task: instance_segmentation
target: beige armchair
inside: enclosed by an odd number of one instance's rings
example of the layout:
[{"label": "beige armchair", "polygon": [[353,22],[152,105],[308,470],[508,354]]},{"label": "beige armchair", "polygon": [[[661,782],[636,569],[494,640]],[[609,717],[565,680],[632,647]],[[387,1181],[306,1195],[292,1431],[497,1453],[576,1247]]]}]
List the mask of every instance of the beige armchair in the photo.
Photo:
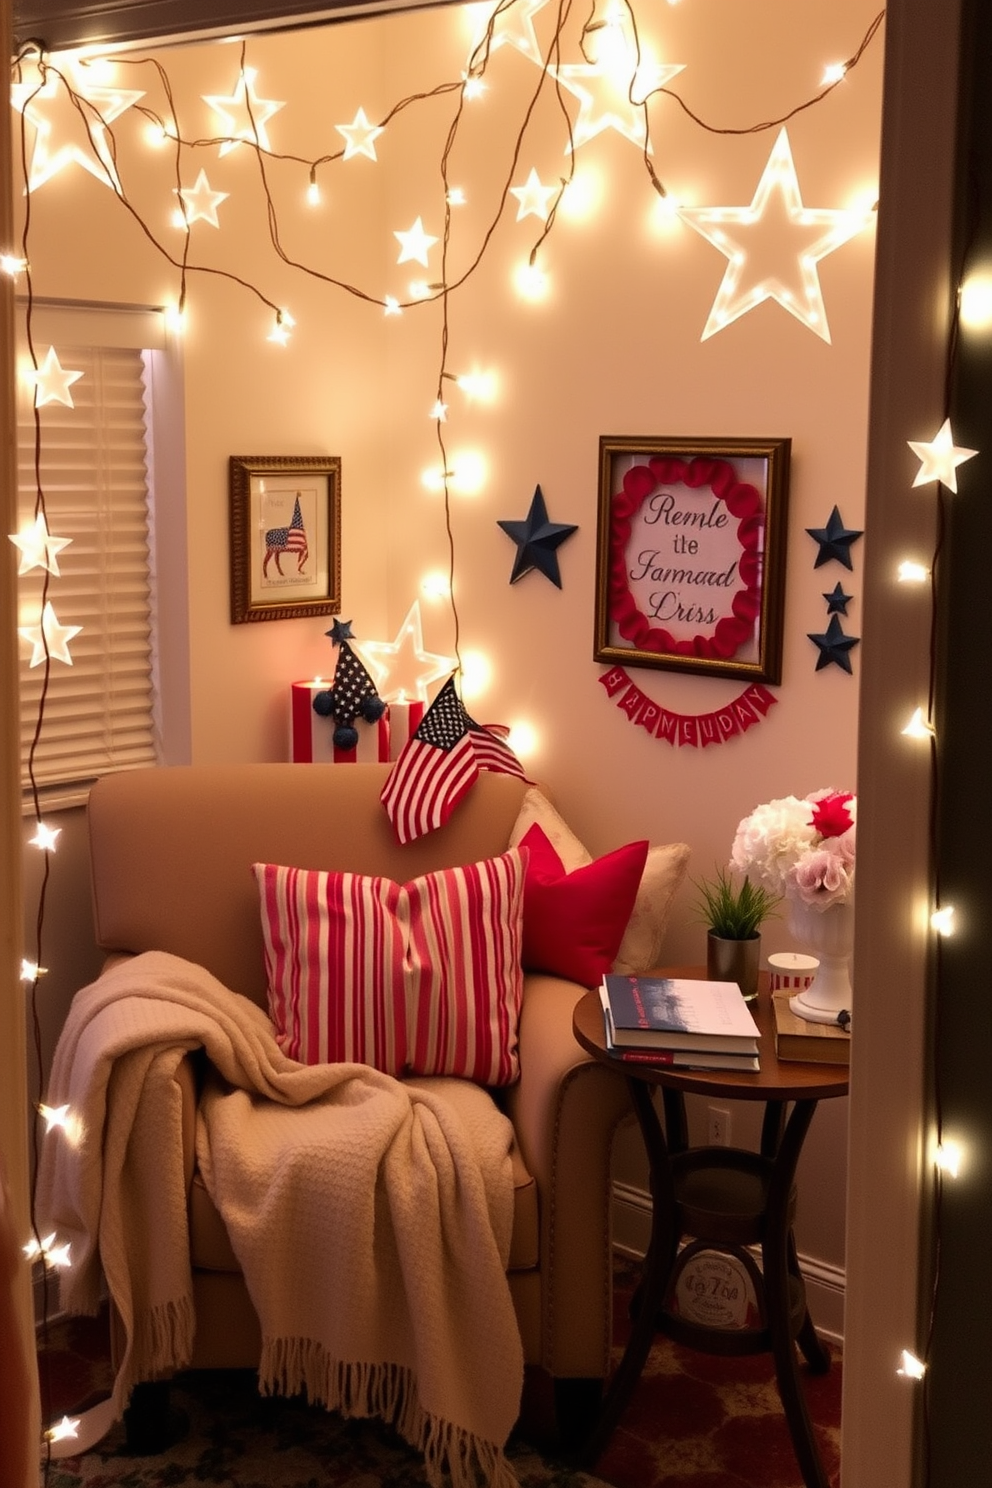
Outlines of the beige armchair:
[{"label": "beige armchair", "polygon": [[[148,769],[108,777],[95,784],[88,804],[96,940],[111,955],[162,949],[204,966],[229,987],[266,1006],[266,983],[257,890],[248,865],[256,861],[387,876],[402,883],[427,872],[496,855],[506,849],[527,786],[513,777],[484,773],[444,828],[400,848],[378,799],[388,766],[263,764]],[[520,1079],[494,1096],[512,1120],[516,1138],[514,1227],[508,1277],[527,1365],[553,1381],[560,1428],[567,1433],[569,1409],[585,1410],[607,1372],[611,1333],[610,1154],[615,1127],[629,1109],[625,1086],[581,1051],[572,1034],[572,1010],[584,988],[543,974],[526,976],[519,1032]],[[189,1228],[195,1303],[194,1368],[255,1367],[261,1350],[259,1324],[222,1222],[197,1171],[192,1141],[201,1056],[193,1054],[181,1067]],[[161,1429],[133,1413],[134,1434]]]}]

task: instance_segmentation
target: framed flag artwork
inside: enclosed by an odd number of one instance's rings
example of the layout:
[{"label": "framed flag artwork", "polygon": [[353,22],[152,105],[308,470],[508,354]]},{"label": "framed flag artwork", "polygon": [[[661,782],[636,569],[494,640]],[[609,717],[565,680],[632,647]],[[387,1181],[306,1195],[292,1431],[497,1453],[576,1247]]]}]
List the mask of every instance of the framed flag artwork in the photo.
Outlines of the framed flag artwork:
[{"label": "framed flag artwork", "polygon": [[601,436],[600,445],[597,580],[594,658],[602,662],[660,668],[778,684],[781,678],[790,439],[689,439]]},{"label": "framed flag artwork", "polygon": [[231,559],[231,622],[238,623],[335,614],[341,607],[341,462],[339,457],[230,456],[229,464]]}]

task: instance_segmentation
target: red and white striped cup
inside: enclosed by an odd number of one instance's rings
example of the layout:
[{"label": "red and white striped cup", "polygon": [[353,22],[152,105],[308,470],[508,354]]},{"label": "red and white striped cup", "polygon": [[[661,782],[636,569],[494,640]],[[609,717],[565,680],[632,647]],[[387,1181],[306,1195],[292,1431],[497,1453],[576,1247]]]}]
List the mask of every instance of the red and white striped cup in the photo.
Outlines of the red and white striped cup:
[{"label": "red and white striped cup", "polygon": [[767,959],[769,975],[769,985],[772,992],[780,990],[801,991],[809,987],[813,980],[819,965],[818,958],[794,952],[783,952],[770,955]]}]

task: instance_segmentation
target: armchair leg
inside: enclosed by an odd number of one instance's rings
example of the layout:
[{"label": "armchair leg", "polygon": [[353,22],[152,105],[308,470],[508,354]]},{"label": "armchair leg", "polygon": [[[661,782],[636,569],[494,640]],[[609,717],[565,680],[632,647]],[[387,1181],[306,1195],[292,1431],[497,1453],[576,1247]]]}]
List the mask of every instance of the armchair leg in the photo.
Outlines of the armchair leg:
[{"label": "armchair leg", "polygon": [[604,1381],[598,1377],[592,1378],[577,1377],[573,1378],[554,1378],[555,1411],[559,1442],[562,1449],[567,1452],[576,1449],[589,1432],[591,1423],[596,1419],[603,1395]]},{"label": "armchair leg", "polygon": [[185,1413],[170,1405],[170,1380],[140,1382],[133,1388],[128,1405],[123,1414],[127,1453],[136,1456],[147,1456],[160,1454],[182,1439],[188,1431],[189,1421]]}]

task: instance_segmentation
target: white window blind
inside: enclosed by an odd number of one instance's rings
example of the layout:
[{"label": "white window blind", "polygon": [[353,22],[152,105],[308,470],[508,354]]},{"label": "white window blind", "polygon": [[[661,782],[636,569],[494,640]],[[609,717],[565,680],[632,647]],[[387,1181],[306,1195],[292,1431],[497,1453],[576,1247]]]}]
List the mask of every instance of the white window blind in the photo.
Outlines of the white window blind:
[{"label": "white window blind", "polygon": [[[61,576],[48,575],[47,595],[60,625],[83,627],[69,642],[71,666],[53,658],[33,762],[35,783],[49,794],[84,786],[106,772],[156,762],[153,673],[144,353],[133,346],[81,346],[58,340],[55,344],[61,366],[84,374],[71,385],[72,408],[53,402],[41,407],[41,481],[50,535],[73,540],[56,555]],[[22,526],[34,519],[37,490],[33,388],[18,378],[19,503]],[[22,641],[21,684],[22,782],[29,786],[28,759],[38,724],[46,666],[30,667],[31,645]],[[35,568],[18,578],[20,626],[40,625],[45,572]],[[34,338],[40,362],[49,342]]]}]

